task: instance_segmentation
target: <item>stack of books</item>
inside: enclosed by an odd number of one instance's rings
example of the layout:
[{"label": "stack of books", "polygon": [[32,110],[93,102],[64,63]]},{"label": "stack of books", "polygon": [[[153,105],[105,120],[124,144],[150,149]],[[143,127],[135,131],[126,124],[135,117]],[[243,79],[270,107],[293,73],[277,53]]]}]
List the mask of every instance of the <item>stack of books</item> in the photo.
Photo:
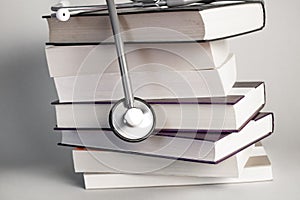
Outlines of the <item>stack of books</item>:
[{"label": "stack of books", "polygon": [[115,102],[124,97],[123,93],[117,57],[108,16],[106,12],[72,16],[68,22],[61,22],[50,16],[44,16],[48,21],[50,37],[46,47],[46,53],[50,75],[54,80],[59,100],[52,103],[56,110],[57,126],[55,130],[61,131],[62,137],[60,145],[72,147],[75,173],[83,173],[86,189],[141,187],[235,183],[273,180],[271,164],[260,141],[273,133],[273,114],[261,111],[265,104],[265,83],[258,81],[237,81],[235,55],[230,52],[227,38],[234,37],[260,30],[265,26],[264,2],[260,1],[243,2],[196,5],[178,8],[121,10],[119,14],[121,28],[135,97],[141,98],[148,102],[154,110],[156,118],[155,133],[142,142],[134,143],[123,141],[112,132],[109,123],[109,112]]}]

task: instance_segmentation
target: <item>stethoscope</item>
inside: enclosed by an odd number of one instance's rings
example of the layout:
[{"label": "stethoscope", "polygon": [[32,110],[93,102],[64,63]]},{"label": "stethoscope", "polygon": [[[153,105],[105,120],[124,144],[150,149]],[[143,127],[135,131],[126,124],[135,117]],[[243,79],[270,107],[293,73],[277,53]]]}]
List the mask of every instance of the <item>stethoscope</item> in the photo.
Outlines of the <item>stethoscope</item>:
[{"label": "stethoscope", "polygon": [[[115,4],[114,0],[106,0],[106,5],[78,6],[71,6],[66,3],[66,1],[62,1],[51,8],[51,10],[55,12],[56,18],[61,21],[68,21],[71,15],[103,11],[106,10],[108,11],[115,42],[120,70],[123,89],[125,98],[118,101],[111,108],[109,116],[109,124],[114,133],[120,138],[129,142],[139,142],[144,140],[150,136],[155,130],[156,119],[154,111],[150,105],[145,101],[139,98],[134,97],[130,77],[128,70],[127,63],[124,51],[124,44],[120,34],[120,30],[117,9],[132,8],[159,7],[173,7],[184,6],[196,3],[206,4],[219,1],[229,1],[227,0],[134,0],[129,3]],[[228,0],[231,1],[238,1],[236,0]]]},{"label": "stethoscope", "polygon": [[[119,10],[121,9],[144,8],[152,8],[150,7],[157,8],[167,8],[174,7],[187,6],[195,4],[208,4],[218,2],[245,2],[250,0],[130,0],[133,1],[128,3],[114,4],[115,8]],[[66,0],[62,0],[64,1],[61,1],[57,4],[51,7],[51,10],[55,12],[55,16],[61,21],[68,21],[71,15],[78,15],[82,14],[89,13],[104,11],[106,10],[111,11],[108,4],[106,5],[98,5],[76,6],[70,6],[69,2]]]}]

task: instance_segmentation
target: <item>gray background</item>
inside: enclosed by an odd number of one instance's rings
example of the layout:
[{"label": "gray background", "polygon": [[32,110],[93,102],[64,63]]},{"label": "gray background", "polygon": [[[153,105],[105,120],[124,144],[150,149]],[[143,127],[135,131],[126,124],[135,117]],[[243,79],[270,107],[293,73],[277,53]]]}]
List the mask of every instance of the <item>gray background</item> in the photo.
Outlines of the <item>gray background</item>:
[{"label": "gray background", "polygon": [[81,176],[73,173],[70,149],[55,146],[60,139],[58,134],[53,133],[52,129],[55,124],[54,108],[50,106],[50,101],[57,99],[53,82],[49,77],[44,52],[44,43],[47,39],[47,26],[45,21],[41,19],[41,15],[49,13],[49,6],[57,2],[48,0],[36,0],[26,1],[17,0],[2,2],[0,16],[0,151],[0,199],[135,199],[229,199],[281,199],[285,198],[294,199],[299,199],[300,195],[299,186],[300,181],[299,163],[299,150],[300,134],[298,130],[300,105],[298,101],[300,95],[299,91],[300,81],[300,54],[300,20],[300,1],[296,0],[284,1],[267,1],[267,12],[268,20],[266,29],[258,33],[237,38],[231,40],[232,50],[236,55],[238,66],[238,75],[240,80],[265,80],[267,85],[267,104],[265,110],[275,112],[276,122],[276,131],[272,137],[264,141],[264,145],[272,161],[275,181],[266,183],[214,186],[203,186],[164,188],[88,191],[84,191]]}]

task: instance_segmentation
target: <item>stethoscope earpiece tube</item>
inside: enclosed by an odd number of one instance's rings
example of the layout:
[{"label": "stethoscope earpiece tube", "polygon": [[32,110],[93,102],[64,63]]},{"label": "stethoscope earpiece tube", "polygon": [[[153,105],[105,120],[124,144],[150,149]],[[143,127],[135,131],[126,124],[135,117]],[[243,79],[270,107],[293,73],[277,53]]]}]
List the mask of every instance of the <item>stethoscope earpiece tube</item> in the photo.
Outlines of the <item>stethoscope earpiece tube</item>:
[{"label": "stethoscope earpiece tube", "polygon": [[129,76],[126,58],[125,56],[124,45],[121,35],[117,11],[114,0],[106,0],[109,16],[114,37],[115,43],[118,59],[121,76],[122,84],[125,98],[114,105],[111,110],[109,116],[110,126],[117,136],[121,138],[126,141],[132,142],[136,142],[141,141],[145,139],[151,135],[154,130],[155,124],[155,116],[153,111],[149,105],[144,101],[138,99],[134,99],[131,83],[130,76]]},{"label": "stethoscope earpiece tube", "polygon": [[114,0],[106,0],[107,3],[109,16],[113,33],[116,47],[119,65],[119,67],[121,74],[123,89],[128,109],[135,107],[133,102],[134,100],[132,89],[130,77],[128,71],[127,63],[125,55],[124,44],[121,35],[121,33],[119,25],[119,21],[116,8],[114,2]]},{"label": "stethoscope earpiece tube", "polygon": [[167,6],[170,7],[174,7],[187,5],[195,3],[199,3],[200,2],[205,4],[214,2],[216,0],[200,0],[202,1],[196,0],[165,0]]}]

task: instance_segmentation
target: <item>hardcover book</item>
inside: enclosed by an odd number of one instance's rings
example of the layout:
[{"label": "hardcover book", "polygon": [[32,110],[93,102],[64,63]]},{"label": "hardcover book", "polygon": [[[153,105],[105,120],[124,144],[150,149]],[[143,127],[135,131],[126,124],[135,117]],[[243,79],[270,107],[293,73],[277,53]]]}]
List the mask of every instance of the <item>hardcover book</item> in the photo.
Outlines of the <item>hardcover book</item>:
[{"label": "hardcover book", "polygon": [[[235,132],[240,130],[250,119],[254,117],[265,104],[265,88],[263,82],[237,82],[229,93],[229,95],[224,97],[200,98],[183,98],[146,100],[152,107],[156,116],[156,129],[182,130],[198,130],[198,132],[208,132],[206,130],[220,132],[221,129],[224,132]],[[60,128],[108,128],[110,127],[108,119],[109,113],[114,101],[109,100],[105,101],[73,102],[59,102],[57,101],[52,104],[55,106],[57,121],[57,126]]]},{"label": "hardcover book", "polygon": [[[150,63],[140,66],[130,72],[130,76],[132,85],[132,89],[135,97],[146,99],[162,99],[179,98],[208,97],[218,97],[227,95],[236,81],[236,69],[235,56],[231,53],[222,66],[216,69],[204,70],[183,70],[175,71],[169,67],[160,65],[161,64]],[[118,100],[124,97],[120,72],[110,73],[105,72],[103,68],[103,71],[96,74],[62,77],[54,77],[54,80],[60,102],[76,102],[93,101],[114,100]]]},{"label": "hardcover book", "polygon": [[[119,11],[120,26],[124,41],[136,42],[147,41],[207,41],[231,37],[259,30],[263,28],[265,24],[265,14],[263,1],[249,1],[245,2],[229,2],[214,4],[205,4],[192,6],[171,8],[155,8],[123,10]],[[52,43],[90,43],[101,42],[110,39],[112,42],[112,33],[107,12],[81,15],[74,16],[67,22],[62,22],[51,16],[43,16],[47,19],[49,26],[49,41]]]},{"label": "hardcover book", "polygon": [[[203,43],[187,42],[167,42],[145,43],[125,43],[125,50],[129,71],[151,71],[155,70],[149,64],[159,65],[166,68],[167,66],[170,70],[177,71],[206,70],[219,68],[229,58],[229,45],[227,40],[220,40],[216,41]],[[47,45],[45,50],[50,74],[51,77],[55,77],[74,76],[104,73],[114,73],[119,72],[119,65],[117,61],[117,57],[115,47],[113,43],[101,43],[103,44],[85,45]],[[149,66],[146,68],[140,66],[147,65]]]},{"label": "hardcover book", "polygon": [[273,131],[273,113],[260,113],[250,121],[248,123],[243,129],[238,132],[228,133],[219,133],[221,132],[201,134],[196,132],[198,131],[181,133],[170,133],[167,129],[166,133],[162,130],[143,141],[138,143],[132,143],[122,140],[109,130],[90,130],[62,129],[62,145],[92,148],[114,151],[119,152],[144,155],[195,162],[199,162],[215,164],[223,161],[270,135]]},{"label": "hardcover book", "polygon": [[80,148],[75,148],[73,151],[73,158],[74,168],[76,173],[117,173],[138,174],[167,175],[186,176],[209,177],[238,177],[240,174],[250,156],[253,155],[254,144],[220,163],[214,165],[196,162],[190,162],[179,160],[172,160],[158,157],[146,156],[134,154],[130,154],[92,149]]}]

